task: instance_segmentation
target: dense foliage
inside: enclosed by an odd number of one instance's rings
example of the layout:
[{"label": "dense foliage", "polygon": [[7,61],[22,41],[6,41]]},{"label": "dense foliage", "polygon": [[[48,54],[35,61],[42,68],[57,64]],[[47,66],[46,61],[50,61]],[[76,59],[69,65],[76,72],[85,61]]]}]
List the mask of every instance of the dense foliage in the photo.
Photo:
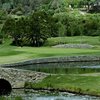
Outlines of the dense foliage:
[{"label": "dense foliage", "polygon": [[12,39],[12,44],[15,45],[21,46],[25,45],[36,46],[42,46],[48,38],[53,37],[73,36],[99,36],[100,30],[100,14],[88,14],[90,13],[80,11],[79,8],[86,8],[87,11],[90,7],[92,3],[94,3],[95,0],[0,0],[1,8],[2,9],[0,12],[0,43],[4,42],[3,41],[4,36],[7,37],[11,37]]},{"label": "dense foliage", "polygon": [[18,45],[22,46],[25,45],[38,46],[42,46],[48,38],[52,37],[56,37],[61,36],[59,37],[66,36],[85,36],[83,35],[90,36],[99,36],[100,30],[100,14],[86,14],[81,12],[77,10],[72,10],[74,11],[61,12],[52,14],[45,11],[36,11],[31,14],[32,15],[25,17],[27,16],[18,17],[17,19],[13,17],[8,17],[3,26],[2,29],[1,33],[5,34],[7,36],[11,36],[13,40],[12,39],[12,44],[14,45]]},{"label": "dense foliage", "polygon": [[2,44],[3,40],[3,35],[4,35],[1,31],[3,26],[6,19],[6,15],[7,15],[5,11],[0,10],[0,44]]},{"label": "dense foliage", "polygon": [[77,11],[73,11],[70,13],[67,12],[55,14],[54,17],[57,18],[62,26],[60,27],[62,31],[61,31],[60,35],[62,36],[61,34],[63,33],[63,36],[72,36],[84,35],[95,36],[99,35],[100,29],[100,14],[81,14],[81,12]]},{"label": "dense foliage", "polygon": [[43,45],[43,44],[47,39],[49,37],[54,36],[56,32],[55,32],[57,28],[56,20],[50,15],[42,11],[39,11],[35,12],[31,15],[28,17],[22,17],[17,19],[10,17],[8,18],[3,26],[2,31],[2,33],[6,33],[5,34],[12,37],[13,39],[13,40],[12,44],[20,46],[27,45],[35,46],[39,46]]},{"label": "dense foliage", "polygon": [[0,0],[0,8],[2,8],[2,9],[7,11],[8,13],[17,14],[23,14],[28,13],[33,10],[37,10],[42,8],[46,10],[55,10],[55,12],[61,11],[65,11],[67,7],[69,7],[70,4],[72,8],[76,8],[87,7],[88,10],[90,6],[95,1],[97,0]]}]

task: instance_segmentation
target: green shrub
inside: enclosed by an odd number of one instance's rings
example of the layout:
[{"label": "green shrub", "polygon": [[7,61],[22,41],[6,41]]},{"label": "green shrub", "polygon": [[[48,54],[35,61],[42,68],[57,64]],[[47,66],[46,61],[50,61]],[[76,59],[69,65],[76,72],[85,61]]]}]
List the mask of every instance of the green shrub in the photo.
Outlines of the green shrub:
[{"label": "green shrub", "polygon": [[15,97],[15,100],[23,100],[22,97],[18,96],[20,97]]}]

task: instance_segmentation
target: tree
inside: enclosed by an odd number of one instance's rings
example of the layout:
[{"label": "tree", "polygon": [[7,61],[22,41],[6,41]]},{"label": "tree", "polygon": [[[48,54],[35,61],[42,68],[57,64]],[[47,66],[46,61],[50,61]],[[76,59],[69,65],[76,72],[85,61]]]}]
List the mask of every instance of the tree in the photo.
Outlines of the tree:
[{"label": "tree", "polygon": [[21,46],[24,45],[39,46],[43,45],[45,41],[46,41],[48,37],[54,36],[58,36],[58,31],[56,19],[54,18],[50,15],[43,11],[38,11],[34,12],[30,17],[23,17],[16,19],[9,17],[11,18],[8,18],[3,26],[2,31],[3,32],[7,35],[12,37],[13,41],[12,42],[13,45]]},{"label": "tree", "polygon": [[40,46],[46,41],[49,36],[49,31],[50,33],[49,28],[48,19],[49,21],[48,17],[49,18],[47,14],[46,13],[42,11],[37,11],[39,12],[34,12],[30,18],[30,30],[29,39],[33,47],[34,46]]},{"label": "tree", "polygon": [[66,0],[51,0],[51,2],[49,4],[49,9],[52,9],[56,12],[65,12],[67,7],[68,7],[68,2],[67,4]]},{"label": "tree", "polygon": [[26,38],[26,35],[29,29],[28,26],[29,28],[29,24],[27,23],[29,23],[27,19],[22,17],[23,18],[19,18],[16,22],[15,26],[15,30],[14,34],[11,34],[11,35],[13,38],[14,39],[12,44],[15,45],[19,46],[23,46],[24,38]]},{"label": "tree", "polygon": [[59,26],[60,26],[57,19],[51,16],[50,17],[48,21],[49,26],[48,24],[49,28],[49,32],[51,33],[49,33],[51,37],[58,37],[59,35]]},{"label": "tree", "polygon": [[5,22],[2,28],[2,32],[3,32],[7,35],[9,35],[14,34],[15,30],[15,25],[16,23],[14,18],[9,17]]},{"label": "tree", "polygon": [[2,31],[3,32],[8,36],[11,36],[13,40],[12,43],[14,45],[21,46],[22,45],[22,41],[24,37],[26,32],[26,28],[24,28],[28,26],[26,26],[26,22],[27,24],[26,19],[22,18],[16,20],[13,18],[8,18],[3,26]]}]

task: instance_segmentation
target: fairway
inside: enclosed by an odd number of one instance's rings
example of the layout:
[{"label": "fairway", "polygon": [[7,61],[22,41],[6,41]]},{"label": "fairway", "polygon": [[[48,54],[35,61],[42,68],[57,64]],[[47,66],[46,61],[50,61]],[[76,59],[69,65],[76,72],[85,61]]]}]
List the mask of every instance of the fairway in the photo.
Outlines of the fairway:
[{"label": "fairway", "polygon": [[[75,37],[67,37],[63,38],[65,37],[54,38],[48,39],[47,44],[48,42],[48,46],[42,47],[27,47],[23,46],[25,47],[11,46],[10,43],[11,45],[11,41],[10,39],[6,39],[4,43],[1,45],[0,46],[0,64],[3,64],[12,63],[24,61],[37,58],[50,57],[55,57],[70,56],[79,56],[83,55],[82,56],[86,55],[93,56],[99,56],[100,54],[100,48],[98,38],[100,37],[96,37],[92,38],[94,37],[85,36],[81,39],[80,35]],[[86,44],[90,44],[94,46],[94,48],[89,49],[85,49],[81,48],[83,49],[69,48],[56,48],[50,47],[49,43],[50,44],[54,45],[52,43],[54,42],[55,45],[55,40],[58,44],[58,39],[59,41],[59,42],[64,43],[64,42],[67,43],[76,43],[80,44],[80,39],[81,41],[82,42],[86,41],[85,42]],[[72,40],[74,42],[72,42],[68,40]]]},{"label": "fairway", "polygon": [[100,55],[100,50],[98,49],[76,49],[72,48],[74,49],[70,48],[72,49],[68,48],[60,48],[44,47],[38,47],[40,48],[32,47],[24,47],[20,48],[22,47],[8,46],[1,46],[0,49],[0,64],[11,63],[22,61],[28,60],[36,58],[49,57],[58,57],[67,56],[71,56],[86,55],[95,55],[93,56],[97,55],[96,56]]}]

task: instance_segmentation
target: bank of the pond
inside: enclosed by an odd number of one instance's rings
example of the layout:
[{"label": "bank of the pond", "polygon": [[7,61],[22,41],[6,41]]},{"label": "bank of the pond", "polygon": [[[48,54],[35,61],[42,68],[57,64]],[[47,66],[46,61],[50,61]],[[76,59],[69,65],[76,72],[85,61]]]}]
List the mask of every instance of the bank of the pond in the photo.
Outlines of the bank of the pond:
[{"label": "bank of the pond", "polygon": [[21,66],[26,65],[39,64],[52,63],[58,63],[71,62],[89,62],[96,61],[100,61],[100,56],[67,56],[63,57],[47,57],[39,58],[35,58],[31,60],[19,62],[18,63],[4,64],[0,65],[0,66],[4,67],[8,67]]},{"label": "bank of the pond", "polygon": [[69,74],[65,75],[52,75],[48,76],[40,82],[36,83],[26,82],[25,87],[28,88],[32,88],[36,90],[46,90],[51,91],[55,92],[53,91],[67,92],[79,94],[88,95],[96,96],[100,96],[100,78],[99,74],[98,76],[93,75],[95,76],[91,76],[91,74],[87,76],[84,76],[83,74],[83,76],[79,74],[79,75],[72,74],[68,75]]},{"label": "bank of the pond", "polygon": [[[100,96],[100,76],[98,75],[95,76],[95,72],[94,75],[85,75],[87,74],[82,75],[78,74],[78,75],[73,74],[69,75],[68,74],[64,75],[53,75],[47,76],[46,74],[42,73],[37,73],[39,72],[34,73],[29,71],[24,71],[11,69],[9,70],[4,68],[0,73],[2,72],[1,77],[6,77],[3,75],[6,75],[7,78],[6,79],[14,81],[15,83],[19,83],[16,85],[18,86],[20,85],[19,82],[22,81],[21,86],[23,85],[23,81],[25,83],[26,81],[25,87],[28,88],[41,89],[45,89],[53,91],[60,91],[71,92],[81,94],[86,94],[91,95]],[[49,57],[33,59],[28,61],[19,62],[19,63],[6,64],[0,65],[2,67],[9,67],[20,66],[33,64],[50,63],[54,63],[71,62],[87,62],[100,61],[100,56],[68,56],[64,57]],[[40,79],[43,81],[39,82],[36,80],[40,80]],[[37,83],[32,83],[35,82]],[[6,74],[4,74],[5,72]]]}]

